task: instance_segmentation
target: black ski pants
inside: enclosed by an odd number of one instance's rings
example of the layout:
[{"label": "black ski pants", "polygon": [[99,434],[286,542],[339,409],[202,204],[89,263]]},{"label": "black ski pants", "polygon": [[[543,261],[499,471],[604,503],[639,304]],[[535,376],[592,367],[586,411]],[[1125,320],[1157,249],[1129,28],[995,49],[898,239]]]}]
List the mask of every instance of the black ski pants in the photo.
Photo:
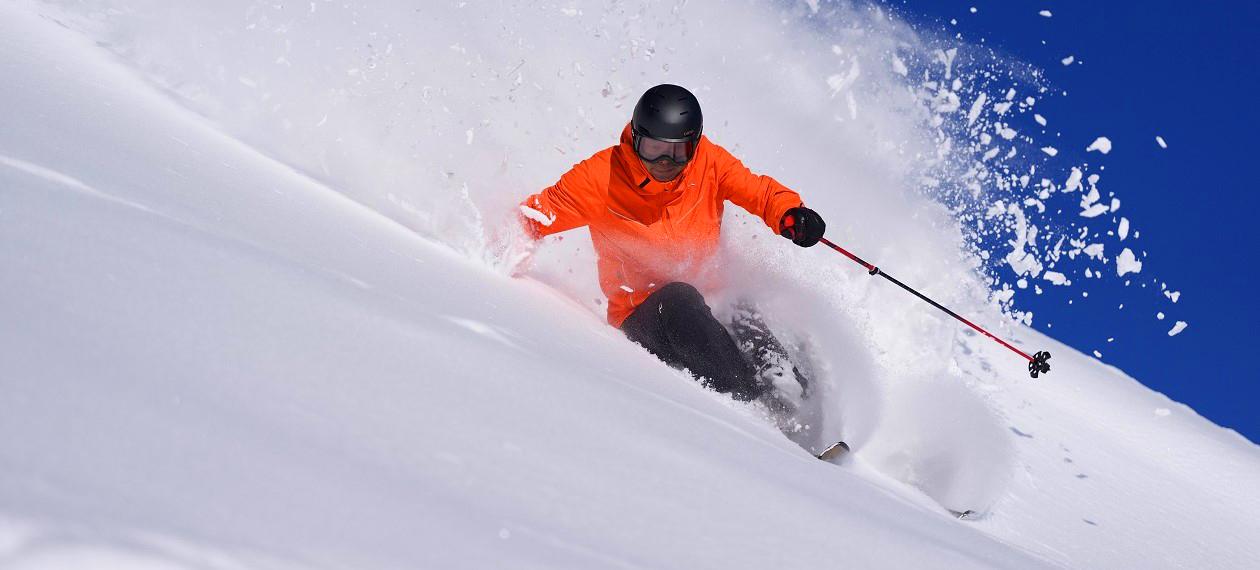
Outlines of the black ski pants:
[{"label": "black ski pants", "polygon": [[621,328],[629,339],[639,344],[666,363],[675,368],[685,368],[712,388],[741,400],[753,400],[766,390],[757,379],[753,366],[747,361],[726,329],[713,315],[699,291],[691,285],[683,282],[673,282],[662,287],[647,298],[622,324]]}]

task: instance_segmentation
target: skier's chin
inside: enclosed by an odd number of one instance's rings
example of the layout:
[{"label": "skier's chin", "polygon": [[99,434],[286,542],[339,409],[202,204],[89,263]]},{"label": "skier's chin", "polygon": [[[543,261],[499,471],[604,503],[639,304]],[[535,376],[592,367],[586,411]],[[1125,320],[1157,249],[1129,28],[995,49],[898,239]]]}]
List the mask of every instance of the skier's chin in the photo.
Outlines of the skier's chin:
[{"label": "skier's chin", "polygon": [[669,182],[676,178],[683,171],[684,165],[669,164],[663,165],[655,163],[651,163],[646,165],[650,175],[658,182]]}]

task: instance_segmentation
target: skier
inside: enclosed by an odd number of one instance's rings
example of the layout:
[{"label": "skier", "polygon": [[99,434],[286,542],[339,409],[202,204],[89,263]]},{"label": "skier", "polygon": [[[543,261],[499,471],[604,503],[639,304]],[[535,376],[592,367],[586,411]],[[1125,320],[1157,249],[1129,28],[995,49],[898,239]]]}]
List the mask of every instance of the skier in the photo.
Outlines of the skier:
[{"label": "skier", "polygon": [[[697,97],[682,87],[663,83],[647,90],[635,106],[631,122],[622,131],[619,144],[598,152],[570,169],[555,184],[527,198],[520,206],[527,233],[534,239],[588,225],[597,256],[600,285],[608,300],[607,319],[628,337],[671,366],[685,368],[714,389],[745,401],[761,397],[769,388],[757,363],[746,360],[736,341],[712,313],[700,291],[720,287],[715,266],[724,202],[728,200],[760,218],[774,231],[803,247],[814,246],[823,236],[826,225],[818,213],[804,206],[800,195],[768,176],[754,174],[729,152],[703,135],[703,117]],[[783,350],[756,322],[735,322],[735,332],[748,331],[761,354]]]}]

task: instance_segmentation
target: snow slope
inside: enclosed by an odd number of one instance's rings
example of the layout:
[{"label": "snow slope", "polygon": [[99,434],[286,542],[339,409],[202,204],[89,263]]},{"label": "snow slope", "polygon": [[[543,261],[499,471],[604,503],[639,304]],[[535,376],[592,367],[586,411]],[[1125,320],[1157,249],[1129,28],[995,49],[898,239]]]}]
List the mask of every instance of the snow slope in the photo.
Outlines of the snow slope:
[{"label": "snow slope", "polygon": [[[437,227],[407,228],[352,188],[334,187],[256,149],[258,143],[285,154],[265,130],[242,134],[194,112],[91,41],[53,21],[61,13],[44,5],[0,5],[0,405],[0,568],[22,568],[809,567],[1248,567],[1260,565],[1249,539],[1260,536],[1260,456],[1254,446],[1113,370],[1024,328],[1009,330],[1022,345],[1055,352],[1051,376],[1029,382],[1019,362],[846,265],[803,271],[833,261],[826,251],[784,251],[784,241],[736,237],[751,253],[730,263],[776,269],[747,288],[794,291],[763,302],[802,331],[823,383],[817,440],[843,436],[855,444],[854,459],[839,467],[821,463],[777,432],[758,411],[701,389],[683,374],[666,368],[602,323],[580,285],[561,277],[587,254],[569,242],[544,251],[532,278],[514,279],[474,251],[429,239]],[[914,259],[904,249],[950,245],[950,230],[927,228],[892,239],[863,238],[882,259]],[[942,268],[932,293],[966,302],[969,266],[946,262],[894,272],[914,283]],[[941,507],[982,509],[978,521],[956,522]],[[891,218],[888,204],[842,235]]]}]

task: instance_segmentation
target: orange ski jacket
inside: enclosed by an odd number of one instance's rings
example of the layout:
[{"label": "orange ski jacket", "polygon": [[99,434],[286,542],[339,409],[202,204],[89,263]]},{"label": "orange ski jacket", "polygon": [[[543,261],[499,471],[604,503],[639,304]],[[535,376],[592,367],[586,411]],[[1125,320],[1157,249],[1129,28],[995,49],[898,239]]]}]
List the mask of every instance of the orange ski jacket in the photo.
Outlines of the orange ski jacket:
[{"label": "orange ski jacket", "polygon": [[630,125],[625,126],[618,145],[602,150],[576,165],[551,186],[527,198],[520,206],[527,233],[534,239],[588,225],[597,257],[601,288],[608,299],[607,320],[617,328],[656,288],[674,281],[685,281],[702,289],[717,282],[714,260],[718,247],[724,201],[730,201],[762,219],[777,234],[780,221],[788,209],[802,205],[801,196],[768,176],[756,175],[722,147],[702,136],[692,159],[677,178],[665,184],[652,179],[632,147]]}]

